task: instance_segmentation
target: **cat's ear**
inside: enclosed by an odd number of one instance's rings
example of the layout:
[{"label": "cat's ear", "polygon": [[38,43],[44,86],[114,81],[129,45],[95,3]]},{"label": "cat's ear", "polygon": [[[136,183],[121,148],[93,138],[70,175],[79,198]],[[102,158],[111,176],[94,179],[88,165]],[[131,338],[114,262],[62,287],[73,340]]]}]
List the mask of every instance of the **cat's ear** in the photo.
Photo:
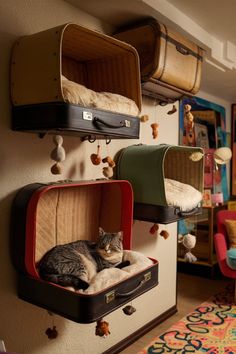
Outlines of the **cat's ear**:
[{"label": "cat's ear", "polygon": [[123,241],[123,231],[120,231],[116,234],[118,234],[120,240]]},{"label": "cat's ear", "polygon": [[99,227],[99,237],[103,236],[105,233],[105,232],[102,227]]}]

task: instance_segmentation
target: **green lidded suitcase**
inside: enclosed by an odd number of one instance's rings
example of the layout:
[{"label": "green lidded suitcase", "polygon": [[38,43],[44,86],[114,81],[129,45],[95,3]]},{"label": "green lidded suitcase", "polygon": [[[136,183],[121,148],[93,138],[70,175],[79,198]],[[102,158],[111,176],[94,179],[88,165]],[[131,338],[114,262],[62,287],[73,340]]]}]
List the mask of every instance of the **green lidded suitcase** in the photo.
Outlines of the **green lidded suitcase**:
[{"label": "green lidded suitcase", "polygon": [[193,209],[186,211],[182,210],[178,205],[169,205],[166,197],[165,184],[165,178],[167,178],[193,187],[202,194],[203,190],[203,150],[198,147],[175,146],[164,144],[158,145],[136,145],[130,146],[121,150],[117,157],[116,178],[128,180],[131,184],[134,192],[134,219],[140,220],[157,222],[167,224],[197,214],[201,213],[201,203],[198,203]]}]

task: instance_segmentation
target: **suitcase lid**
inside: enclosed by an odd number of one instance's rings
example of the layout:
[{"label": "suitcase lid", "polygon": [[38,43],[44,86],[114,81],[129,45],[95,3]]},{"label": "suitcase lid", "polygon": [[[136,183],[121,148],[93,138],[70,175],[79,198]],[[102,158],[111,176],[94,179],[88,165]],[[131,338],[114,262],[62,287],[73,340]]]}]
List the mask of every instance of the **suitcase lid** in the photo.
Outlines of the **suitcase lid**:
[{"label": "suitcase lid", "polygon": [[37,263],[44,254],[55,245],[75,241],[79,239],[87,239],[95,241],[98,234],[98,227],[100,226],[106,231],[114,232],[119,231],[123,231],[123,243],[124,249],[131,249],[131,245],[133,213],[133,193],[131,185],[128,181],[120,180],[95,180],[97,181],[65,182],[44,184],[36,183],[25,186],[16,195],[12,205],[11,226],[11,251],[12,261],[16,269],[21,272],[37,277],[39,277],[37,269]]},{"label": "suitcase lid", "polygon": [[140,56],[141,79],[143,83],[147,81],[154,76],[159,79],[166,70],[166,52],[168,43],[170,43],[177,49],[175,50],[185,56],[192,56],[201,62],[203,59],[203,49],[189,39],[171,29],[153,18],[149,18],[138,23],[121,28],[116,32],[114,36],[119,39],[131,44],[136,48]]}]

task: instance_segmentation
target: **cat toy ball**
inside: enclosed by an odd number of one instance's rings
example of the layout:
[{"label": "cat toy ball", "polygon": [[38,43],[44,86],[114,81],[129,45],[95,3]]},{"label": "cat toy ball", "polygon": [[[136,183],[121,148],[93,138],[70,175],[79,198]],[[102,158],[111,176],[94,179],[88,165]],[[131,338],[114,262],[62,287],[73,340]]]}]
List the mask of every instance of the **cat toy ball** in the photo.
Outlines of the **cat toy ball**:
[{"label": "cat toy ball", "polygon": [[101,319],[97,321],[97,323],[95,331],[95,335],[97,335],[101,337],[105,337],[104,338],[110,334],[109,327],[109,323]]},{"label": "cat toy ball", "polygon": [[62,168],[60,164],[60,162],[64,161],[66,156],[64,148],[62,147],[63,141],[63,140],[62,136],[58,135],[55,135],[53,138],[53,142],[55,143],[56,147],[52,150],[51,155],[51,159],[57,162],[51,167],[51,173],[56,175],[57,174],[61,174],[62,172]]},{"label": "cat toy ball", "polygon": [[106,157],[101,160],[103,161],[101,162],[106,163],[109,165],[105,167],[103,169],[103,175],[108,178],[111,178],[113,175],[113,169],[116,165],[113,159],[109,156]]},{"label": "cat toy ball", "polygon": [[99,165],[100,164],[102,159],[100,155],[100,152],[101,148],[99,144],[97,147],[97,152],[96,154],[94,153],[90,155],[90,157],[92,164],[97,165]]}]

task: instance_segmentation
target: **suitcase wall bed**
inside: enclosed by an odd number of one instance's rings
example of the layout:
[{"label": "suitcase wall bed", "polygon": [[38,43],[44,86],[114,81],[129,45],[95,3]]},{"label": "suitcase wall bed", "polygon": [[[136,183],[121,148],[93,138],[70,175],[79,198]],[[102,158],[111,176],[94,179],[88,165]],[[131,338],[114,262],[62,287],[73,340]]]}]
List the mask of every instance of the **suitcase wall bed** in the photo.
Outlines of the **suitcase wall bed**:
[{"label": "suitcase wall bed", "polygon": [[13,47],[11,59],[11,89],[12,111],[12,129],[18,131],[36,132],[42,134],[61,131],[65,134],[79,135],[83,139],[88,138],[139,138],[139,112],[141,108],[141,91],[140,82],[139,59],[136,49],[130,45],[111,37],[75,24],[70,23],[19,38]]},{"label": "suitcase wall bed", "polygon": [[190,96],[195,95],[199,90],[201,78],[201,73],[203,50],[196,44],[179,33],[152,18],[148,18],[147,20],[119,29],[114,35],[115,38],[122,40],[133,45],[138,51],[140,59],[140,66],[142,86],[142,94],[152,97],[158,100],[160,104],[164,104],[173,102],[185,95]]},{"label": "suitcase wall bed", "polygon": [[[187,217],[201,213],[201,204],[203,188],[203,165],[204,161],[202,148],[195,147],[175,146],[164,144],[158,145],[135,145],[122,149],[117,155],[116,178],[128,180],[132,185],[134,193],[134,219],[165,224],[171,223]],[[183,192],[179,193],[181,187],[188,188],[184,198],[184,206],[180,198],[183,197]],[[172,190],[176,192],[173,197]],[[190,201],[186,199],[189,195]]]},{"label": "suitcase wall bed", "polygon": [[22,188],[15,197],[12,208],[11,225],[11,251],[12,261],[17,272],[18,283],[17,290],[19,298],[79,323],[87,323],[94,322],[150,289],[158,284],[158,261],[144,256],[145,263],[139,269],[129,274],[128,278],[122,279],[118,282],[111,279],[112,283],[105,288],[95,292],[75,292],[64,287],[41,279],[38,273],[37,264],[43,254],[57,244],[62,244],[81,239],[96,240],[99,225],[106,231],[115,232],[119,230],[123,231],[123,245],[128,255],[132,252],[133,193],[129,182],[120,180],[99,180],[68,183],[53,183],[47,184],[33,183]]}]

